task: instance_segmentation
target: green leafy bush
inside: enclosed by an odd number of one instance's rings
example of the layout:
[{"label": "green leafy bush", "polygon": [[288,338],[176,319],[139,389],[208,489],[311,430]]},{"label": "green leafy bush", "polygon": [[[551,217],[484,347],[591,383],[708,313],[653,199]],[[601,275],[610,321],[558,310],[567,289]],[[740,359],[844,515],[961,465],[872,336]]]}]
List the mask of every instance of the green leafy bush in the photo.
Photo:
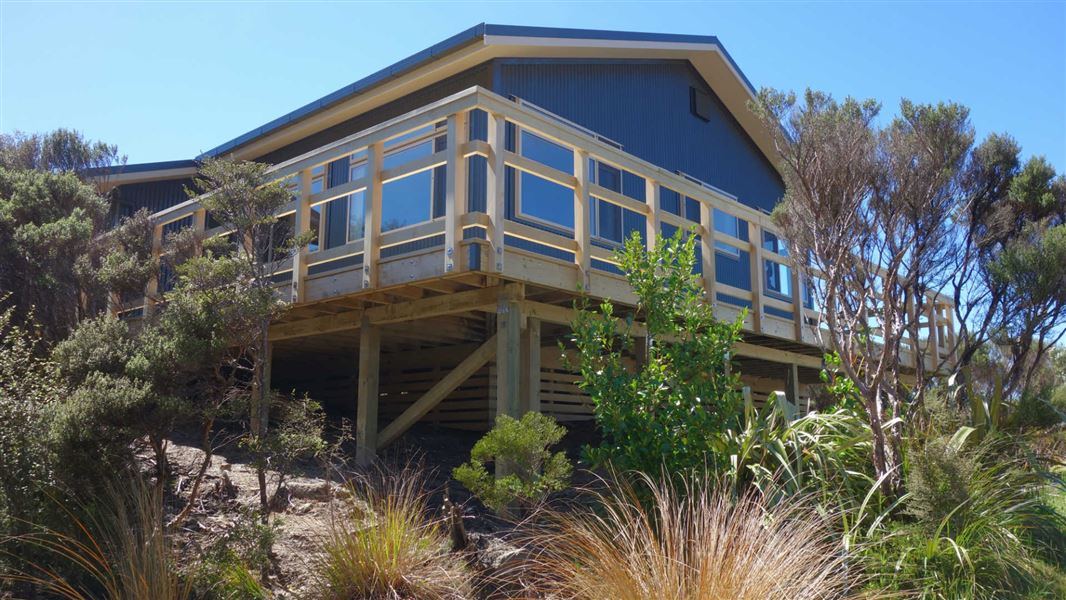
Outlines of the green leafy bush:
[{"label": "green leafy bush", "polygon": [[200,559],[191,573],[191,578],[198,594],[205,598],[221,600],[258,600],[270,597],[255,573],[264,574],[272,567],[271,551],[278,534],[279,523],[275,521],[264,522],[251,512],[242,512],[239,517],[224,534],[216,539],[200,553]]},{"label": "green leafy bush", "polygon": [[[595,408],[595,418],[603,439],[601,447],[589,449],[588,456],[596,464],[610,463],[620,471],[665,472],[681,476],[726,466],[722,455],[713,452],[714,440],[725,430],[736,425],[741,403],[739,374],[727,369],[734,343],[738,342],[743,316],[733,323],[723,323],[715,318],[698,275],[694,275],[696,236],[680,233],[661,240],[653,250],[645,251],[638,234],[634,234],[616,256],[637,298],[636,313],[621,319],[608,299],[594,311],[583,305],[572,325],[581,378],[579,386],[591,395]],[[634,368],[628,354],[644,343],[646,355],[640,366]],[[646,336],[633,324],[639,319],[646,323]]]},{"label": "green leafy bush", "polygon": [[[527,505],[541,500],[550,493],[564,489],[569,483],[572,467],[564,452],[553,453],[548,449],[559,442],[565,434],[565,429],[548,416],[529,411],[520,420],[504,415],[499,416],[493,429],[477,442],[471,452],[471,460],[453,470],[453,477],[469,489],[486,505],[498,512],[517,501]],[[503,466],[504,475],[497,479],[485,466],[490,463]]]},{"label": "green leafy bush", "polygon": [[722,432],[714,442],[714,451],[727,458],[727,466],[722,472],[724,481],[738,497],[753,487],[766,497],[779,499],[810,493],[837,501],[849,501],[862,496],[873,482],[869,458],[871,440],[869,429],[859,408],[832,408],[825,412],[816,412],[790,417],[779,402],[768,401],[759,412],[747,406],[743,423],[739,426]]},{"label": "green leafy bush", "polygon": [[864,553],[874,584],[925,598],[991,598],[1019,596],[1038,586],[1035,577],[1040,546],[1031,535],[1034,524],[1060,520],[1044,502],[1045,480],[1006,454],[1000,440],[988,437],[976,448],[966,449],[957,435],[952,441],[931,440],[920,449],[912,449],[905,478],[909,492],[902,498],[903,514],[910,516],[911,520],[892,515],[868,531]]}]

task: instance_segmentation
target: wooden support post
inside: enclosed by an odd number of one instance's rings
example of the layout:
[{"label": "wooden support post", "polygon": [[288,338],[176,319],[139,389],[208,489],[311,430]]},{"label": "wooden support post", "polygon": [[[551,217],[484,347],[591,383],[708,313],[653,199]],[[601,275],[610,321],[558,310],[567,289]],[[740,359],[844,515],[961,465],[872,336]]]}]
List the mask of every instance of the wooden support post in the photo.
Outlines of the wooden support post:
[{"label": "wooden support post", "polygon": [[504,160],[505,152],[506,121],[503,116],[488,113],[488,142],[491,152],[489,156],[486,187],[486,208],[490,223],[488,237],[492,258],[488,271],[498,273],[504,271],[504,240],[505,230],[504,223],[506,215],[505,196],[506,185],[505,178],[506,169]]},{"label": "wooden support post", "polygon": [[496,362],[497,391],[496,396],[496,415],[519,416],[519,406],[521,326],[522,313],[520,300],[502,293],[497,309]]},{"label": "wooden support post", "polygon": [[589,175],[589,157],[586,151],[578,149],[574,151],[574,173],[576,181],[574,207],[574,233],[577,246],[575,257],[580,273],[582,285],[586,291],[590,286],[591,266],[591,237],[590,214]]},{"label": "wooden support post", "polygon": [[713,216],[713,208],[708,202],[700,202],[701,238],[702,267],[706,297],[708,302],[716,305],[716,269],[715,246],[715,232]]},{"label": "wooden support post", "polygon": [[364,316],[360,332],[358,386],[356,429],[356,459],[358,464],[367,465],[373,461],[377,447],[378,423],[380,352],[380,331],[378,326],[372,324]]},{"label": "wooden support post", "polygon": [[381,175],[383,167],[384,147],[383,142],[377,142],[368,147],[367,175],[369,179],[369,184],[365,194],[364,219],[363,285],[364,290],[378,286],[378,265],[380,258],[381,211],[382,199],[382,179]]},{"label": "wooden support post", "polygon": [[646,229],[645,236],[647,249],[650,251],[656,247],[661,231],[660,205],[659,201],[660,187],[659,183],[649,178],[646,181],[645,201],[649,208],[649,212],[646,221]]},{"label": "wooden support post", "polygon": [[[310,192],[312,178],[310,169],[305,169],[299,173],[299,190],[296,197],[296,208],[294,216],[294,234],[298,236],[303,235],[310,231],[310,215],[311,208],[308,199]],[[290,300],[292,304],[305,302],[305,282],[307,277],[309,252],[305,244],[297,250],[293,257],[293,263]]]},{"label": "wooden support post", "polygon": [[463,145],[468,137],[467,112],[449,115],[447,122],[446,144],[447,148],[445,214],[445,274],[461,269],[462,262],[459,256],[459,244],[462,240],[462,230],[461,219],[467,208],[467,196],[466,189],[467,169],[466,160],[463,154]]},{"label": "wooden support post", "polygon": [[788,364],[785,377],[785,392],[786,398],[794,407],[799,408],[800,387],[798,365],[794,364]]},{"label": "wooden support post", "polygon": [[163,225],[154,225],[152,232],[151,254],[153,259],[157,263],[158,267],[153,277],[148,281],[143,302],[142,314],[145,319],[151,317],[155,311],[156,301],[161,287],[162,263],[161,265],[163,236]]},{"label": "wooden support post", "polygon": [[541,373],[541,324],[539,319],[533,318],[527,318],[526,328],[522,331],[521,354],[521,368],[520,413],[531,412],[540,412],[541,408],[540,397]]},{"label": "wooden support post", "polygon": [[752,330],[757,333],[762,331],[762,305],[764,270],[762,250],[761,230],[756,222],[748,220],[749,232],[751,281],[752,295]]}]

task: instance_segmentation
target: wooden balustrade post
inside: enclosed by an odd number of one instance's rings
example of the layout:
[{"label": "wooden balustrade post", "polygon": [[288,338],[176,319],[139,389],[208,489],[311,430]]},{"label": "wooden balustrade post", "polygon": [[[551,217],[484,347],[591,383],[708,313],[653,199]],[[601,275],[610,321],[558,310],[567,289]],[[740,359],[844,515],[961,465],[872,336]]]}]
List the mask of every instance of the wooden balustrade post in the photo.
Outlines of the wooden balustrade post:
[{"label": "wooden balustrade post", "polygon": [[793,297],[793,315],[795,340],[798,342],[803,342],[804,316],[804,309],[801,278],[794,254],[790,249],[789,253],[790,259],[790,269],[792,293]]},{"label": "wooden balustrade post", "polygon": [[713,216],[713,208],[709,203],[701,201],[700,205],[702,269],[706,299],[709,303],[716,304],[716,277],[715,230]]},{"label": "wooden balustrade post", "polygon": [[661,224],[659,198],[660,186],[658,182],[648,178],[646,181],[645,201],[649,208],[649,212],[646,221],[646,231],[645,233],[646,245],[649,251],[653,250],[656,246],[661,233]]},{"label": "wooden balustrade post", "polygon": [[587,152],[576,148],[574,154],[574,173],[576,181],[574,207],[574,230],[576,245],[575,260],[579,269],[581,285],[587,290],[591,284],[591,237],[590,214],[589,175],[589,156]]},{"label": "wooden balustrade post", "polygon": [[937,369],[940,363],[939,342],[939,327],[938,323],[939,317],[939,308],[936,299],[931,299],[928,311],[928,339],[929,351],[932,361],[932,369]]},{"label": "wooden balustrade post", "polygon": [[448,273],[461,269],[462,262],[458,256],[459,244],[462,240],[462,216],[466,211],[467,205],[466,201],[467,169],[463,148],[468,136],[468,112],[462,112],[448,116],[447,123],[446,143],[447,149],[445,215],[445,259],[444,272]]},{"label": "wooden balustrade post", "polygon": [[368,159],[367,166],[368,187],[365,194],[364,215],[363,286],[364,290],[378,286],[378,264],[380,260],[380,244],[382,200],[382,190],[383,186],[381,173],[383,168],[384,148],[383,142],[376,142],[367,148]]},{"label": "wooden balustrade post", "polygon": [[498,273],[504,271],[504,246],[505,232],[504,223],[506,215],[505,196],[505,174],[506,170],[504,158],[505,152],[506,119],[499,115],[488,113],[488,143],[490,150],[490,155],[488,160],[486,209],[489,219],[488,239],[492,256],[488,271]]},{"label": "wooden balustrade post", "polygon": [[[296,205],[294,217],[294,233],[298,236],[304,235],[310,231],[310,214],[311,208],[308,199],[310,192],[312,178],[310,169],[305,169],[299,172],[299,187],[296,199]],[[291,285],[291,303],[296,304],[304,302],[306,298],[305,284],[308,272],[308,264],[309,252],[306,244],[297,249],[293,257],[293,263]]]},{"label": "wooden balustrade post", "polygon": [[750,251],[750,262],[752,297],[752,330],[757,333],[762,332],[762,316],[763,310],[762,305],[764,269],[761,229],[755,221],[749,219],[748,224]]},{"label": "wooden balustrade post", "polygon": [[161,261],[162,255],[163,229],[163,225],[154,225],[152,232],[151,255],[157,266],[155,274],[150,278],[147,284],[143,301],[142,315],[146,319],[154,315],[156,302],[161,286],[162,265]]}]

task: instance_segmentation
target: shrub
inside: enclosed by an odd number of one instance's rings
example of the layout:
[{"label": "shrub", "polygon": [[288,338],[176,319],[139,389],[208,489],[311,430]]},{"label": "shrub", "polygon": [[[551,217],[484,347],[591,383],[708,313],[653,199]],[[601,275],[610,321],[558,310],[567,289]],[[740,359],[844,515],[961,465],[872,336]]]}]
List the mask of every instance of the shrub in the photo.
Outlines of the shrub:
[{"label": "shrub", "polygon": [[849,503],[862,496],[873,481],[869,458],[871,439],[869,428],[858,408],[832,407],[826,412],[814,412],[790,418],[779,402],[768,401],[759,411],[747,406],[742,426],[723,432],[714,442],[715,451],[728,459],[728,466],[723,470],[724,481],[738,497],[752,487],[766,497],[781,498],[809,493],[818,494],[836,504]]},{"label": "shrub", "polygon": [[[48,420],[51,407],[61,395],[53,365],[38,356],[41,344],[40,336],[33,326],[21,327],[16,323],[14,308],[0,310],[0,536],[22,533],[30,522],[38,522],[47,505],[41,497],[39,488],[52,480],[52,458],[46,444]],[[5,564],[0,556],[0,571]],[[0,302],[7,298],[0,293]]]},{"label": "shrub", "polygon": [[[551,492],[562,490],[568,485],[572,467],[564,452],[551,453],[549,448],[559,442],[565,434],[565,429],[551,417],[529,411],[520,420],[504,415],[497,417],[495,427],[474,445],[469,462],[454,469],[452,476],[476,495],[483,503],[499,513],[517,501],[527,505],[543,500]],[[498,478],[487,470],[486,465],[493,462],[504,467],[504,475]]]},{"label": "shrub", "polygon": [[[583,306],[573,324],[573,341],[579,353],[580,387],[593,397],[596,421],[604,441],[599,448],[590,449],[589,458],[596,463],[611,463],[616,469],[683,475],[723,466],[722,457],[711,451],[713,438],[735,424],[741,402],[739,374],[726,369],[734,344],[738,339],[743,316],[733,323],[722,323],[714,317],[711,304],[705,301],[703,287],[695,271],[695,236],[679,233],[663,240],[651,251],[646,251],[635,233],[616,256],[637,298],[637,313],[620,320],[611,302],[605,300],[596,312]],[[626,353],[635,349],[635,343],[646,344],[646,358],[641,366],[633,368]],[[646,323],[647,337],[638,337],[633,323],[640,318]]]},{"label": "shrub", "polygon": [[651,501],[646,507],[639,499],[649,495],[625,486],[595,497],[599,508],[547,513],[544,524],[526,531],[526,545],[532,556],[524,576],[533,578],[530,587],[549,596],[582,600],[709,600],[723,598],[739,600],[763,600],[769,598],[830,599],[851,597],[850,590],[858,578],[845,568],[846,558],[831,530],[810,506],[793,502],[771,504],[750,494],[736,499],[701,485],[680,488],[668,483],[657,484],[645,477],[639,480],[649,487]]},{"label": "shrub", "polygon": [[192,571],[191,576],[198,594],[203,597],[221,600],[254,600],[267,598],[268,594],[254,573],[265,574],[272,567],[271,552],[278,533],[278,522],[264,523],[251,513],[244,511],[224,534],[202,550],[199,561]]},{"label": "shrub", "polygon": [[974,449],[964,449],[957,435],[952,441],[930,440],[924,447],[912,450],[907,466],[906,481],[910,493],[902,499],[904,510],[914,521],[890,520],[883,527],[871,528],[866,549],[870,568],[879,584],[926,598],[989,598],[1022,593],[1033,585],[1037,545],[1030,534],[1034,524],[1058,518],[1042,503],[1043,479],[1003,453],[1002,441],[989,437]]},{"label": "shrub", "polygon": [[321,546],[321,555],[315,569],[314,597],[328,600],[416,598],[427,600],[462,600],[472,597],[471,576],[463,559],[449,551],[449,539],[442,521],[429,516],[427,495],[422,486],[423,476],[410,468],[391,475],[382,475],[376,480],[365,478],[353,484],[353,498],[357,499],[356,508],[332,521]]}]

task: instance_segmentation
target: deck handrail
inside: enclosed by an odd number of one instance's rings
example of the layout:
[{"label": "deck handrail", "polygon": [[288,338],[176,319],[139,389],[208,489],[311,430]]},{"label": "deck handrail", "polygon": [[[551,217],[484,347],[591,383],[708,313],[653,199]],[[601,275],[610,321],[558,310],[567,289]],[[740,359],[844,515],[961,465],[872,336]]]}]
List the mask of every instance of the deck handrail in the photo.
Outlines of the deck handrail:
[{"label": "deck handrail", "polygon": [[[295,177],[299,183],[297,198],[278,215],[295,214],[297,234],[309,228],[309,207],[363,190],[366,208],[364,237],[316,254],[301,249],[292,260],[292,302],[303,302],[309,267],[340,257],[362,254],[360,290],[377,287],[381,250],[442,232],[438,220],[443,222],[444,252],[442,275],[468,269],[461,258],[462,248],[475,244],[487,246],[488,257],[479,263],[478,270],[507,274],[507,255],[520,249],[506,247],[508,235],[546,245],[574,255],[573,265],[586,289],[593,282],[620,276],[594,267],[594,262],[611,263],[610,253],[593,243],[589,213],[593,198],[645,216],[645,237],[651,243],[660,235],[661,223],[695,229],[701,240],[703,280],[710,301],[718,303],[720,293],[751,305],[751,330],[811,344],[810,321],[817,323],[820,313],[804,306],[802,287],[793,259],[763,248],[763,231],[781,236],[767,214],[743,203],[736,196],[682,172],[673,172],[627,153],[613,142],[527,102],[511,100],[476,85],[272,166],[267,172],[276,180]],[[574,224],[571,240],[564,243],[549,233],[505,217],[503,171],[509,167],[574,190]],[[445,216],[392,231],[380,231],[382,185],[388,178],[399,178],[445,165],[447,171]],[[386,143],[414,130],[445,121],[446,148],[404,164],[383,169]],[[570,150],[575,158],[572,173],[561,171],[503,147],[507,123]],[[485,230],[484,239],[465,239],[464,231],[471,226],[467,214],[467,157],[483,156],[487,163],[485,222],[474,226]],[[366,152],[368,169],[366,177],[311,195],[311,170],[348,155]],[[588,172],[589,158],[607,163],[644,179],[647,188],[642,201],[594,184]],[[953,344],[954,328],[948,299],[931,293],[924,329],[937,357]],[[749,254],[750,291],[716,281],[716,242]],[[153,247],[162,246],[162,226],[193,215],[198,229],[207,227],[198,197],[151,215],[156,224]],[[790,269],[790,302],[762,290],[766,262],[781,264]],[[699,221],[684,213],[684,199],[680,216],[659,206],[663,186],[700,203]],[[748,223],[748,240],[716,231],[713,219],[716,210]],[[469,139],[468,118],[474,109],[488,114],[488,140]],[[786,307],[792,311],[791,333],[784,335],[781,324]],[[158,290],[157,281],[148,291]]]}]

